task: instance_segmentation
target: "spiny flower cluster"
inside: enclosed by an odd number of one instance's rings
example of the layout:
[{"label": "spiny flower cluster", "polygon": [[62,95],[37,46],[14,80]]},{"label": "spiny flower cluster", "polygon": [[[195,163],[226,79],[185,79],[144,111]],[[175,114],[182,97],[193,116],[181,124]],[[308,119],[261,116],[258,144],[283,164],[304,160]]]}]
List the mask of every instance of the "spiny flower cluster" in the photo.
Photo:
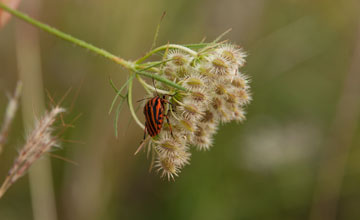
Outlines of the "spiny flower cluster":
[{"label": "spiny flower cluster", "polygon": [[[250,102],[251,98],[249,90],[249,81],[247,77],[240,72],[240,68],[244,66],[246,55],[240,47],[232,44],[219,44],[198,50],[195,56],[179,49],[170,49],[165,52],[163,60],[169,60],[159,67],[159,74],[164,77],[186,88],[187,92],[176,91],[174,95],[167,96],[171,105],[167,105],[167,110],[172,128],[173,136],[170,133],[170,128],[165,122],[163,129],[157,137],[151,139],[149,147],[155,152],[155,167],[162,177],[173,179],[190,160],[190,146],[194,146],[199,150],[208,150],[212,145],[213,141],[213,137],[220,123],[226,123],[232,121],[242,122],[245,118],[244,107]],[[171,88],[164,84],[160,84],[157,90],[162,90],[171,91]]]}]

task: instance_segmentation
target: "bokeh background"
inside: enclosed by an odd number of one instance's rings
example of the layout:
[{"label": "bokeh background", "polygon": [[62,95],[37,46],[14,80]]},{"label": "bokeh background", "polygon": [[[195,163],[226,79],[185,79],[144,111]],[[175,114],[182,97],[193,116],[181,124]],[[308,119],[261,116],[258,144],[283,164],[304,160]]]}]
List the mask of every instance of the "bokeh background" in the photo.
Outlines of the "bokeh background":
[{"label": "bokeh background", "polygon": [[[51,168],[37,174],[27,175],[14,184],[0,201],[0,220],[28,219],[46,220],[148,219],[360,219],[360,136],[359,132],[360,56],[360,2],[356,0],[331,1],[321,0],[236,0],[222,1],[188,0],[178,1],[156,0],[109,0],[105,1],[83,0],[28,0],[21,3],[19,9],[38,19],[72,35],[106,49],[126,59],[135,59],[145,53],[151,46],[155,30],[163,11],[167,12],[160,29],[158,44],[175,43],[197,43],[205,36],[210,41],[229,28],[233,29],[225,38],[244,47],[249,55],[243,71],[251,77],[253,100],[247,110],[247,120],[242,124],[233,123],[222,125],[215,137],[214,147],[208,152],[193,151],[191,165],[185,167],[175,182],[167,182],[154,173],[148,173],[149,162],[145,154],[133,155],[144,133],[131,119],[129,111],[124,107],[119,122],[119,139],[115,138],[113,124],[115,119],[108,112],[114,93],[108,81],[109,77],[119,85],[125,81],[127,73],[117,65],[89,52],[36,29],[14,17],[0,32],[0,115],[2,120],[7,102],[6,92],[12,92],[19,78],[23,79],[25,93],[7,144],[0,158],[0,180],[4,179],[25,137],[27,124],[35,110],[51,105],[45,90],[58,102],[69,88],[73,88],[62,104],[70,111],[64,119],[70,121],[81,113],[81,117],[64,133],[64,139],[76,141],[66,142],[54,153],[77,162],[78,166],[50,156]],[[48,173],[52,176],[53,193],[42,183]],[[145,92],[136,84],[134,100],[142,98]]]}]

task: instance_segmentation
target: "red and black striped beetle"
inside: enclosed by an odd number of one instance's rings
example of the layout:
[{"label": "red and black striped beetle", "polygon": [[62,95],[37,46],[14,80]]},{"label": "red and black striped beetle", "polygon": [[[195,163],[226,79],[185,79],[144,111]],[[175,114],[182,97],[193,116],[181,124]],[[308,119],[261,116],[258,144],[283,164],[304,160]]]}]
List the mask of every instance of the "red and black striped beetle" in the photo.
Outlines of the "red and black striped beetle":
[{"label": "red and black striped beetle", "polygon": [[171,124],[170,124],[168,116],[164,114],[165,110],[165,108],[164,104],[166,103],[171,104],[168,100],[165,99],[165,96],[161,97],[158,95],[149,100],[145,105],[143,111],[143,112],[145,116],[145,125],[144,138],[145,140],[146,132],[152,137],[153,137],[159,134],[161,130],[163,125],[163,122],[164,116],[167,120],[167,122],[169,126],[171,134],[173,137],[172,131]]}]

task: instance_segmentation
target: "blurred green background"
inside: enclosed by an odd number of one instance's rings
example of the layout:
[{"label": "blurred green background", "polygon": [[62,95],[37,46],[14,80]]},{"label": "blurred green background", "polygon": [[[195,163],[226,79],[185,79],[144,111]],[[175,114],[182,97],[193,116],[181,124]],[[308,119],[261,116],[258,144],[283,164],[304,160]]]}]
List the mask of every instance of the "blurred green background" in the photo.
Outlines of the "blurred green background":
[{"label": "blurred green background", "polygon": [[[185,167],[175,182],[167,182],[154,173],[148,173],[149,161],[144,154],[132,156],[143,136],[143,132],[131,119],[129,112],[125,107],[120,117],[119,139],[114,138],[113,117],[108,112],[114,93],[108,82],[109,76],[119,85],[125,81],[127,73],[117,65],[34,28],[15,18],[0,32],[0,121],[4,114],[7,101],[6,93],[13,90],[22,70],[29,78],[24,84],[32,84],[33,73],[30,69],[33,62],[38,62],[43,79],[40,90],[46,103],[51,104],[43,91],[47,90],[58,102],[69,88],[73,88],[62,105],[72,111],[65,117],[69,121],[81,112],[82,115],[64,135],[64,139],[76,140],[84,143],[65,143],[54,153],[78,162],[78,166],[51,157],[57,218],[66,220],[87,219],[259,219],[360,219],[360,136],[359,132],[360,56],[360,2],[356,0],[333,1],[317,0],[235,0],[223,1],[188,0],[178,1],[156,0],[109,0],[105,1],[83,0],[31,0],[22,2],[19,9],[38,19],[72,35],[108,50],[126,59],[136,59],[150,49],[155,30],[163,11],[167,12],[160,29],[158,44],[175,43],[196,43],[206,36],[209,42],[229,28],[233,29],[225,38],[244,47],[249,55],[243,71],[251,77],[253,100],[247,110],[247,119],[243,124],[229,123],[221,126],[215,138],[214,148],[207,152],[192,151],[191,165]],[[0,220],[35,219],[27,174],[13,185],[0,201]],[[20,109],[4,152],[0,157],[0,178],[4,179],[26,135]],[[141,99],[145,92],[136,84],[134,100]],[[31,97],[23,102],[33,105]]]}]

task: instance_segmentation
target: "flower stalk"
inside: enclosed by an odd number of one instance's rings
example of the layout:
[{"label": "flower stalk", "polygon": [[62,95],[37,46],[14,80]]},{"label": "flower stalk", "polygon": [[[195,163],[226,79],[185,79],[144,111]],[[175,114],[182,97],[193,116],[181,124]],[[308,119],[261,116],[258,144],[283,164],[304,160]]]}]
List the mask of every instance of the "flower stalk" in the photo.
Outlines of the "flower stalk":
[{"label": "flower stalk", "polygon": [[95,46],[87,42],[74,37],[59,30],[41,22],[36,20],[17,10],[11,8],[0,2],[0,8],[4,10],[18,18],[40,29],[60,38],[64,40],[86,49],[99,55],[114,62],[131,71],[143,76],[148,77],[161,82],[178,89],[186,91],[186,89],[181,86],[170,81],[165,78],[159,76],[148,72],[142,71],[144,65],[140,65],[141,61],[145,60],[153,54],[159,51],[164,50],[168,47],[173,48],[178,48],[188,52],[189,53],[195,53],[191,49],[184,47],[180,45],[166,45],[157,48],[151,51],[143,57],[136,62],[128,61],[109,52],[105,50]]}]

